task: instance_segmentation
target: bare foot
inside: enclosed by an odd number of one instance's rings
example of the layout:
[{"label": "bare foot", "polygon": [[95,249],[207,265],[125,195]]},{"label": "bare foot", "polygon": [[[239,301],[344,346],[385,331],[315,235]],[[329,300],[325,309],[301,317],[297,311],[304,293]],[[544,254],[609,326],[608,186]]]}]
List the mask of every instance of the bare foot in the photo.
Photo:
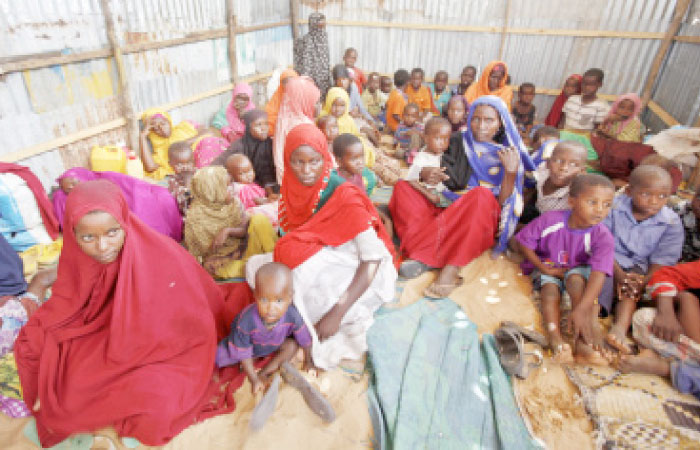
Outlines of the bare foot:
[{"label": "bare foot", "polygon": [[670,373],[670,366],[669,362],[661,357],[653,350],[645,349],[638,355],[622,355],[616,367],[622,372],[627,373],[640,373],[657,375],[664,377],[668,377]]},{"label": "bare foot", "polygon": [[437,279],[424,291],[424,295],[433,298],[441,298],[446,297],[463,282],[462,278],[458,275],[459,268],[458,266],[448,265],[441,269]]},{"label": "bare foot", "polygon": [[596,350],[591,346],[584,343],[580,338],[576,344],[574,356],[575,361],[577,364],[586,365],[609,366],[610,362],[606,355],[601,351]]},{"label": "bare foot", "polygon": [[560,364],[570,364],[574,362],[573,352],[570,345],[562,340],[561,342],[555,345],[550,344],[553,354],[553,359]]},{"label": "bare foot", "polygon": [[627,343],[626,333],[622,330],[616,325],[613,325],[606,336],[605,341],[609,346],[623,354],[627,355],[632,353],[631,349]]}]

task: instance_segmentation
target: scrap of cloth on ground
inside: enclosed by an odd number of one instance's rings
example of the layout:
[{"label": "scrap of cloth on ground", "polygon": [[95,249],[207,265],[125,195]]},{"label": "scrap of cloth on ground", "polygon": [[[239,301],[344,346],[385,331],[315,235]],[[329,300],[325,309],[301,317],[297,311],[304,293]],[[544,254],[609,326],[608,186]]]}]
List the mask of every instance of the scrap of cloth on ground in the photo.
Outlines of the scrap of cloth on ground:
[{"label": "scrap of cloth on ground", "polygon": [[[211,399],[221,393],[219,383],[212,381],[216,344],[227,332],[227,321],[249,301],[250,296],[238,295],[242,300],[229,315],[225,288],[218,285],[179,244],[148,227],[129,211],[125,200],[117,186],[104,179],[78,184],[68,197],[66,207],[64,245],[51,298],[34,314],[20,332],[15,345],[15,355],[25,403],[31,407],[40,399],[40,408],[35,413],[39,437],[44,447],[52,446],[74,433],[93,430],[112,425],[120,436],[134,437],[146,445],[163,445],[182,430],[213,410]],[[126,236],[117,260],[107,264],[99,263],[80,249],[73,227],[89,211],[106,211],[119,222]],[[218,412],[227,407],[220,403]]]},{"label": "scrap of cloth on ground", "polygon": [[399,310],[383,309],[378,312],[367,336],[372,377],[368,393],[370,405],[377,405],[382,414],[380,420],[376,421],[374,433],[379,442],[378,449],[438,448],[445,449],[481,448],[531,449],[540,448],[536,440],[530,435],[517,407],[509,378],[500,365],[493,336],[484,334],[481,346],[477,328],[457,305],[447,298],[434,301],[424,299]]}]

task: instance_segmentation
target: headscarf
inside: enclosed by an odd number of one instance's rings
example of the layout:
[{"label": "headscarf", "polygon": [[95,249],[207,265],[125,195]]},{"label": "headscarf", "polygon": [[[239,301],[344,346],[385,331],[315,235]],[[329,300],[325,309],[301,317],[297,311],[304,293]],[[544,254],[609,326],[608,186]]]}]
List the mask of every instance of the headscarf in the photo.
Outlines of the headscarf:
[{"label": "headscarf", "polygon": [[249,100],[248,104],[244,107],[244,112],[249,111],[255,108],[255,104],[252,102],[253,90],[249,83],[243,82],[237,83],[232,92],[232,98],[226,110],[226,117],[228,125],[221,128],[221,135],[227,137],[230,133],[234,133],[234,139],[230,141],[232,142],[244,135],[245,129],[245,125],[234,106],[236,96],[240,94],[244,94],[248,96]]},{"label": "headscarf", "polygon": [[[562,111],[563,107],[566,102],[568,98],[563,89],[557,97],[553,103],[549,113],[545,120],[545,124],[550,126],[557,127],[561,119]],[[579,80],[579,86],[575,94],[581,94],[581,86],[582,76],[578,74],[574,74],[569,76],[566,81],[572,78]]]},{"label": "headscarf", "polygon": [[524,206],[522,193],[525,179],[525,172],[532,172],[535,167],[530,157],[506,105],[501,98],[489,95],[477,98],[470,108],[467,120],[470,125],[475,110],[480,105],[488,105],[494,108],[500,116],[505,132],[500,145],[483,142],[477,142],[474,138],[470,127],[462,134],[464,147],[472,171],[469,183],[470,187],[482,186],[489,189],[498,197],[503,178],[504,170],[497,153],[504,147],[514,146],[520,155],[521,161],[518,170],[512,194],[501,207],[498,242],[494,250],[497,254],[506,250],[509,239],[513,234]]},{"label": "headscarf", "polygon": [[360,133],[354,120],[349,114],[350,108],[350,98],[346,90],[340,87],[333,87],[327,93],[323,109],[319,116],[320,117],[331,115],[331,109],[333,104],[336,99],[342,99],[345,103],[345,110],[342,116],[337,119],[339,134],[348,133],[359,137]]},{"label": "headscarf", "polygon": [[614,135],[618,135],[631,122],[638,118],[642,108],[642,103],[640,97],[635,93],[627,93],[617,97],[617,98],[612,105],[606,118],[611,116],[616,113],[621,102],[625,100],[631,101],[634,105],[634,110],[632,115],[627,120],[616,123],[611,129],[611,130]]},{"label": "headscarf", "polygon": [[[39,438],[43,447],[51,447],[74,433],[98,429],[112,424],[120,436],[132,436],[148,446],[162,445],[194,422],[209,405],[217,339],[226,334],[223,291],[181,246],[147,226],[130,211],[118,187],[104,179],[80,184],[69,195],[66,204],[64,241],[51,298],[32,315],[15,342],[14,351],[25,403],[31,407],[40,399],[40,409],[34,413]],[[82,251],[76,239],[73,227],[90,211],[105,211],[118,221],[125,233],[124,243],[117,260],[102,265]]]},{"label": "headscarf", "polygon": [[277,180],[281,184],[284,168],[284,152],[286,136],[289,131],[298,125],[304,123],[313,124],[316,104],[320,97],[320,92],[314,83],[310,78],[301,76],[290,79],[287,83],[284,96],[280,108],[273,143],[273,153],[277,176]]},{"label": "headscarf", "polygon": [[55,240],[59,235],[60,221],[55,217],[51,203],[40,181],[34,173],[27,167],[11,163],[0,162],[0,173],[11,173],[23,179],[34,196],[45,228],[50,237]]},{"label": "headscarf", "polygon": [[25,292],[27,287],[23,272],[23,264],[22,260],[2,235],[0,233],[0,296],[14,296]]},{"label": "headscarf", "polygon": [[280,75],[280,83],[277,89],[265,107],[265,110],[268,116],[269,127],[269,132],[271,136],[274,135],[279,111],[285,90],[285,86],[283,82],[285,79],[298,76],[297,72],[291,69],[285,69]]},{"label": "headscarf", "polygon": [[294,45],[294,67],[300,75],[306,75],[312,78],[318,87],[323,96],[332,85],[333,85],[330,72],[330,60],[327,30],[318,28],[318,24],[326,19],[323,14],[317,12],[310,14],[308,22],[309,30],[307,34],[295,40]]},{"label": "headscarf", "polygon": [[463,120],[458,124],[453,124],[451,121],[450,123],[453,133],[464,129],[467,125],[467,116],[469,112],[469,104],[464,96],[460,95],[457,95],[450,98],[450,99],[445,106],[442,116],[449,121],[448,114],[449,105],[454,101],[459,101],[463,102],[465,114]]},{"label": "headscarf", "polygon": [[238,153],[245,155],[251,161],[255,174],[255,182],[260,186],[264,187],[277,184],[273,159],[272,148],[272,139],[269,137],[262,141],[253,137],[250,131],[251,124],[260,118],[266,116],[266,113],[261,110],[255,109],[248,112],[243,115],[243,120],[245,124],[245,133],[242,138],[233,143],[230,148],[212,162],[212,165],[224,165],[229,156]]},{"label": "headscarf", "polygon": [[239,202],[230,198],[228,193],[229,175],[226,169],[221,166],[210,166],[197,170],[191,181],[192,202],[187,211],[185,223],[185,246],[191,254],[197,258],[202,259],[210,255],[227,256],[238,250],[242,242],[240,238],[229,237],[222,246],[211,252],[212,241],[223,228],[237,226],[241,224],[243,216],[243,209]]},{"label": "headscarf", "polygon": [[[275,245],[274,260],[285,264],[292,269],[305,261],[325,246],[339,246],[354,238],[360,233],[372,227],[385,244],[390,253],[395,256],[394,247],[381,221],[375,208],[363,190],[337,176],[333,177],[331,173],[332,160],[328,150],[326,137],[314,124],[301,124],[294,128],[288,135],[284,153],[285,173],[282,185],[279,211],[281,228],[287,233]],[[304,186],[298,179],[289,165],[292,153],[302,145],[308,145],[323,157],[323,173],[313,186]]]},{"label": "headscarf", "polygon": [[[115,172],[98,172],[79,167],[66,170],[57,180],[58,182],[65,178],[74,178],[82,182],[92,181],[101,179],[110,181],[119,187],[131,212],[135,214],[140,220],[155,230],[178,241],[182,239],[182,219],[175,199],[166,188],[123,174]],[[61,224],[63,224],[67,195],[61,188],[53,193],[53,205],[55,214]]]},{"label": "headscarf", "polygon": [[[485,68],[478,81],[471,84],[465,93],[465,97],[469,104],[473,104],[476,99],[486,95],[490,95],[500,97],[507,106],[509,111],[512,103],[513,92],[511,87],[507,85],[508,71],[507,65],[501,61],[491,61]],[[493,91],[489,90],[488,82],[491,73],[496,66],[501,66],[504,70],[504,75],[498,88]]]},{"label": "headscarf", "polygon": [[160,167],[152,172],[148,172],[147,176],[156,180],[160,180],[167,175],[175,172],[169,164],[168,155],[168,148],[174,143],[186,140],[197,135],[197,130],[193,124],[187,121],[182,121],[174,127],[171,116],[163,110],[155,108],[147,109],[142,115],[141,120],[145,123],[151,118],[158,115],[166,119],[170,124],[171,128],[171,132],[170,136],[166,138],[159,135],[154,132],[150,132],[148,136],[153,148],[153,160]]}]

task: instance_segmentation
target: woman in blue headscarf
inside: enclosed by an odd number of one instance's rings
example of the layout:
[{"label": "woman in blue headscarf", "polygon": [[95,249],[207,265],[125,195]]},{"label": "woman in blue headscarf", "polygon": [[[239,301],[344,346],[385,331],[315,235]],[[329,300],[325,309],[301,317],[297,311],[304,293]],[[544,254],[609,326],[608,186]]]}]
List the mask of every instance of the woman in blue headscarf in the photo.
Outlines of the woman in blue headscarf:
[{"label": "woman in blue headscarf", "polygon": [[431,268],[440,268],[439,277],[425,290],[425,296],[444,297],[460,284],[458,270],[492,246],[494,256],[502,253],[506,248],[509,239],[513,234],[523,208],[522,192],[526,173],[535,169],[505,103],[499,97],[487,95],[479,98],[471,105],[467,119],[468,127],[466,131],[452,135],[448,149],[443,155],[440,168],[422,168],[419,181],[429,184],[443,183],[449,190],[442,194],[454,203],[446,208],[433,204],[406,182],[400,181],[395,187],[389,206],[404,257],[408,258],[402,265],[400,274],[410,279]]}]

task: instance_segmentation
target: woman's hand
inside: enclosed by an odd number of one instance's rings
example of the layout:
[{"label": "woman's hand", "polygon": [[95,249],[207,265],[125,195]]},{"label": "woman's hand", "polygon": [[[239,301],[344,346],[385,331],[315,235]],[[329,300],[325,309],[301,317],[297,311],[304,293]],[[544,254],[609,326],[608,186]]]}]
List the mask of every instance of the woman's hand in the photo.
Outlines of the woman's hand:
[{"label": "woman's hand", "polygon": [[520,156],[517,149],[513,146],[499,150],[498,155],[502,165],[506,174],[516,174],[520,165]]},{"label": "woman's hand", "polygon": [[442,167],[424,167],[421,171],[419,176],[420,180],[427,184],[432,185],[436,185],[450,178],[445,173],[446,168]]},{"label": "woman's hand", "polygon": [[339,330],[343,315],[336,304],[336,305],[329,310],[315,325],[316,332],[320,341],[322,341],[336,334]]},{"label": "woman's hand", "polygon": [[230,232],[230,228],[222,228],[217,234],[211,244],[212,249],[215,249],[222,246],[228,238]]}]

